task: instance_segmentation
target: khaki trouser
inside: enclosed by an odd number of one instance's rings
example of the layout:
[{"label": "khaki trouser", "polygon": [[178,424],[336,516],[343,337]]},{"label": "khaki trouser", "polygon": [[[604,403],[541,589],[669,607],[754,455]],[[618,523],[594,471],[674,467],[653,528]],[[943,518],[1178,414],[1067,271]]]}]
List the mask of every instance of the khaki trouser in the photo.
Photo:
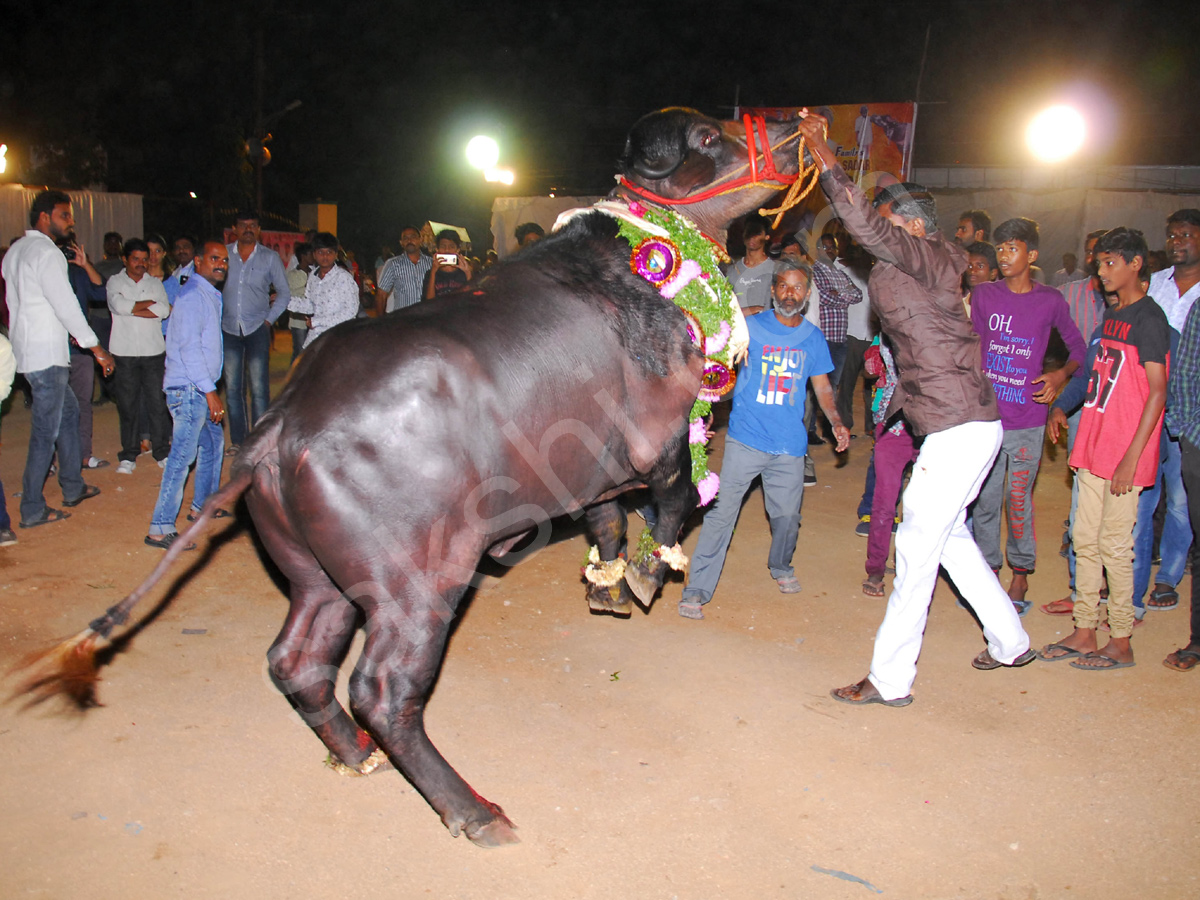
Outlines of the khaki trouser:
[{"label": "khaki trouser", "polygon": [[1084,468],[1077,472],[1078,500],[1072,534],[1076,557],[1074,621],[1077,628],[1095,629],[1100,621],[1099,594],[1106,569],[1108,582],[1108,620],[1113,638],[1128,638],[1134,628],[1132,541],[1140,487],[1119,496],[1110,493],[1110,481],[1099,477]]}]

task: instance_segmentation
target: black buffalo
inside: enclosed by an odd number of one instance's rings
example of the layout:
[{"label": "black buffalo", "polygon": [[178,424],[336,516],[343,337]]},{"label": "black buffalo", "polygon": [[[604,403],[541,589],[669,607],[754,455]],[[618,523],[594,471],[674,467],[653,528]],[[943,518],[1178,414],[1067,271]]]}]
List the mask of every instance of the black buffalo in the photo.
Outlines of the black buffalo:
[{"label": "black buffalo", "polygon": [[[337,327],[312,344],[231,467],[231,482],[212,498],[189,535],[202,528],[214,509],[243,493],[258,535],[290,584],[290,614],[269,652],[270,672],[343,769],[363,774],[391,760],[426,798],[450,831],[489,847],[516,841],[512,825],[498,806],[477,795],[440,755],[426,735],[422,715],[443,655],[452,618],[484,552],[503,555],[521,536],[564,514],[586,515],[605,559],[615,558],[626,520],[613,497],[635,485],[648,484],[659,511],[654,539],[671,546],[698,500],[690,476],[686,423],[703,367],[680,310],[629,269],[630,248],[611,217],[590,211],[504,264],[469,289],[374,320],[360,320]],[[645,116],[632,130],[619,167],[628,181],[668,200],[683,199],[748,167],[742,123],[720,123],[689,110],[671,109]],[[710,236],[723,243],[728,222],[763,203],[778,186],[757,186],[680,208]],[[366,644],[349,682],[351,717],[334,696],[334,673],[358,625],[365,622]],[[188,541],[181,540],[143,587],[91,625],[104,638]],[[630,568],[627,578],[639,598],[649,602],[663,577],[656,568]],[[628,600],[591,589],[592,606],[621,610]],[[775,161],[780,172],[797,172],[795,144]],[[772,125],[771,139],[786,143],[784,126]]]}]

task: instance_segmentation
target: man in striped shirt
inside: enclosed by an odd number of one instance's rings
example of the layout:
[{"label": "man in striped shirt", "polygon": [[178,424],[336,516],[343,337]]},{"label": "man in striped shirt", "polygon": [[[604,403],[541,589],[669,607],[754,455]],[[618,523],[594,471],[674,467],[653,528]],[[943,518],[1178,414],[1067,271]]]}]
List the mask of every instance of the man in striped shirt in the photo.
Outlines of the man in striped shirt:
[{"label": "man in striped shirt", "polygon": [[376,316],[381,316],[392,311],[418,303],[422,298],[425,280],[431,268],[431,258],[421,252],[420,231],[412,226],[405,226],[399,235],[403,253],[389,260],[381,271],[375,295]]}]

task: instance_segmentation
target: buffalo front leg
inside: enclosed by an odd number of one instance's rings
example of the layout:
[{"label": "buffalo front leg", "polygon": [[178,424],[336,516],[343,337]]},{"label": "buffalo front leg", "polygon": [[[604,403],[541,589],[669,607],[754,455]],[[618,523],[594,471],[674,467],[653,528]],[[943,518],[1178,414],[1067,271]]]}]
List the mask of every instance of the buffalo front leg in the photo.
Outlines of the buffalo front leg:
[{"label": "buffalo front leg", "polygon": [[426,702],[442,660],[452,612],[465,588],[459,587],[452,598],[415,596],[413,591],[399,599],[367,606],[367,641],[349,684],[351,708],[412,784],[433,807],[453,836],[464,833],[473,843],[485,847],[496,847],[518,842],[514,826],[499,806],[478,795],[445,760],[429,739],[423,721]]},{"label": "buffalo front leg", "polygon": [[[596,542],[601,565],[590,565],[584,574],[587,580],[586,595],[590,609],[593,613],[627,617],[631,616],[633,596],[623,578],[613,579],[604,575],[613,571],[611,566],[619,557],[622,543],[625,539],[627,524],[626,512],[618,499],[613,499],[588,508],[586,512],[587,527]],[[588,574],[597,579],[588,578]]]},{"label": "buffalo front leg", "polygon": [[[698,505],[699,495],[691,480],[691,460],[686,428],[669,443],[647,479],[658,514],[650,535],[661,548],[671,548],[677,545],[685,522]],[[649,606],[662,585],[667,571],[671,566],[657,555],[640,556],[631,552],[631,559],[625,571],[625,581],[642,605]]]}]

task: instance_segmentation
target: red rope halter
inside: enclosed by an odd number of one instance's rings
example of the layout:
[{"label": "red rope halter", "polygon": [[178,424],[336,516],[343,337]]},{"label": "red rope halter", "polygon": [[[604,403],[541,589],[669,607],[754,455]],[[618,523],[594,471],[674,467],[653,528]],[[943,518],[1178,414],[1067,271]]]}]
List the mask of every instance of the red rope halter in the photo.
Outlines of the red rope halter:
[{"label": "red rope halter", "polygon": [[[658,205],[670,207],[701,202],[723,194],[756,186],[769,186],[784,187],[792,185],[801,177],[800,173],[793,175],[782,174],[776,169],[764,117],[747,114],[742,117],[745,130],[749,173],[727,182],[718,181],[700,193],[677,199],[664,197],[631,182],[623,176],[618,177],[618,183],[635,194]],[[756,135],[764,162],[760,178],[758,160],[760,152],[756,144]],[[788,143],[798,135],[793,134],[780,143]]]}]

